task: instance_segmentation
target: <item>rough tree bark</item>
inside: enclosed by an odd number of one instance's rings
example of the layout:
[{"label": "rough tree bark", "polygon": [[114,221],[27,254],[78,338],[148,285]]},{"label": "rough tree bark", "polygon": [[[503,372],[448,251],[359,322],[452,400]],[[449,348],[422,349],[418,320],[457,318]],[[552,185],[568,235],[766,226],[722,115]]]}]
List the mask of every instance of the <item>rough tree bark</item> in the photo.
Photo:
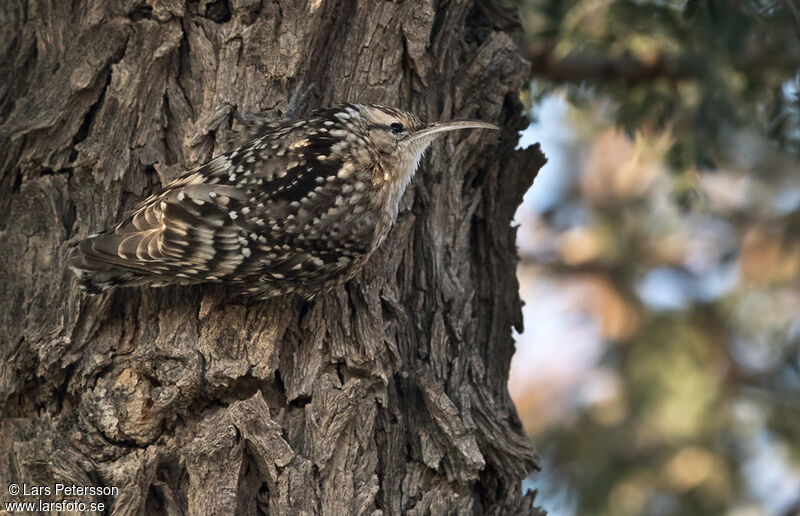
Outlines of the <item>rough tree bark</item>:
[{"label": "rough tree bark", "polygon": [[[522,324],[515,274],[515,232],[509,221],[544,159],[537,148],[516,152],[517,131],[525,125],[516,95],[530,69],[504,29],[509,23],[481,1],[253,0],[8,0],[0,3],[0,214],[0,281],[5,295],[0,300],[0,502],[10,500],[8,483],[116,486],[117,496],[74,496],[65,498],[106,503],[113,514],[480,514],[538,514],[531,495],[522,497],[521,481],[538,463],[522,431],[505,385],[513,347],[511,328]],[[477,118],[501,124],[503,133],[456,132],[433,146],[404,199],[393,234],[363,272],[342,288],[309,302],[283,298],[258,303],[216,286],[121,290],[93,298],[80,293],[64,262],[69,243],[105,227],[160,185],[220,152],[220,134],[230,127],[233,111],[280,116],[296,84],[314,84],[307,109],[348,101],[379,102],[410,108],[425,119]]]}]

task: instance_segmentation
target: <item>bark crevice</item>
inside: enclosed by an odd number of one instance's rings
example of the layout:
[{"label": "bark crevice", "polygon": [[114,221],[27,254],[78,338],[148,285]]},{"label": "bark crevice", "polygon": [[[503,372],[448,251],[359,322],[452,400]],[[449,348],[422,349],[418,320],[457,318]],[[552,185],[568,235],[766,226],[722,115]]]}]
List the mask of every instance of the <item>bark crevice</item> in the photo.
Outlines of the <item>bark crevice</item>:
[{"label": "bark crevice", "polygon": [[[109,504],[112,513],[427,514],[477,513],[537,514],[532,495],[522,496],[520,480],[538,464],[508,396],[506,384],[513,343],[510,329],[521,324],[512,215],[544,160],[537,147],[516,152],[517,131],[526,124],[516,94],[530,72],[506,31],[502,16],[481,2],[310,2],[302,8],[294,3],[239,0],[183,3],[175,0],[74,2],[20,0],[0,8],[15,29],[0,31],[0,52],[14,67],[13,82],[0,86],[0,143],[7,151],[0,159],[0,208],[5,214],[0,241],[0,282],[8,293],[0,303],[0,477],[8,483],[102,485],[119,487],[119,495],[81,499]],[[349,284],[309,302],[283,298],[257,303],[219,285],[120,290],[93,298],[81,294],[65,266],[69,244],[111,224],[145,194],[224,149],[217,135],[230,127],[232,112],[275,116],[286,111],[294,86],[315,83],[306,110],[345,101],[376,102],[410,108],[426,119],[479,118],[503,125],[498,137],[474,132],[448,136],[430,150],[401,204],[399,218],[387,242]]]}]

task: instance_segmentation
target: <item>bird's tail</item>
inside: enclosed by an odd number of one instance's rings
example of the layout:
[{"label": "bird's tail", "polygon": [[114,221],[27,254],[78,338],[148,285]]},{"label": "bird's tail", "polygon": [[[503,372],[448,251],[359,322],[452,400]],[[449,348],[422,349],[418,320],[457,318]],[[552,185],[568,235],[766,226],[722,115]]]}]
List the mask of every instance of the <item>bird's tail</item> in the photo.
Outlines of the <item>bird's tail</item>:
[{"label": "bird's tail", "polygon": [[96,251],[93,244],[100,234],[95,234],[79,242],[71,247],[68,254],[68,266],[78,278],[80,288],[93,294],[97,294],[119,286],[134,286],[142,281],[143,275],[134,271],[117,267],[105,260],[101,254]]}]

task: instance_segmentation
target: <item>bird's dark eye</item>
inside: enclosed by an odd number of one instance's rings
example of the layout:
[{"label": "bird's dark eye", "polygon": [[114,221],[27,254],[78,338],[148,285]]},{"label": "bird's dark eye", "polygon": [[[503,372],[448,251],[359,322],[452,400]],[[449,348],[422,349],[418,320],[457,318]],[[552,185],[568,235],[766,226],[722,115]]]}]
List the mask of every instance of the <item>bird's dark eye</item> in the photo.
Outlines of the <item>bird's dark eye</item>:
[{"label": "bird's dark eye", "polygon": [[404,131],[404,127],[401,123],[397,122],[395,122],[390,125],[390,129],[393,134],[399,134],[403,132]]}]

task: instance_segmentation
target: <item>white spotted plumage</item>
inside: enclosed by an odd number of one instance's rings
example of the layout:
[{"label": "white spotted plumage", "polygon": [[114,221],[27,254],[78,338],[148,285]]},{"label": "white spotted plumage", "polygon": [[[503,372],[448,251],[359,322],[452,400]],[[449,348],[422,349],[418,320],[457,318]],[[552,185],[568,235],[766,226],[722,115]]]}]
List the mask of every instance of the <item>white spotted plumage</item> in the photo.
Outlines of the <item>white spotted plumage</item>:
[{"label": "white spotted plumage", "polygon": [[421,156],[435,136],[447,130],[472,127],[494,127],[483,122],[459,122],[447,124],[424,124],[409,112],[383,106],[350,104],[316,112],[305,120],[276,122],[262,126],[262,134],[236,149],[218,157],[167,185],[163,190],[142,202],[129,217],[107,230],[82,241],[72,250],[69,263],[84,287],[95,293],[117,286],[212,282],[233,284],[262,297],[292,292],[310,297],[351,277],[385,238],[396,217],[399,200],[414,173]]}]

